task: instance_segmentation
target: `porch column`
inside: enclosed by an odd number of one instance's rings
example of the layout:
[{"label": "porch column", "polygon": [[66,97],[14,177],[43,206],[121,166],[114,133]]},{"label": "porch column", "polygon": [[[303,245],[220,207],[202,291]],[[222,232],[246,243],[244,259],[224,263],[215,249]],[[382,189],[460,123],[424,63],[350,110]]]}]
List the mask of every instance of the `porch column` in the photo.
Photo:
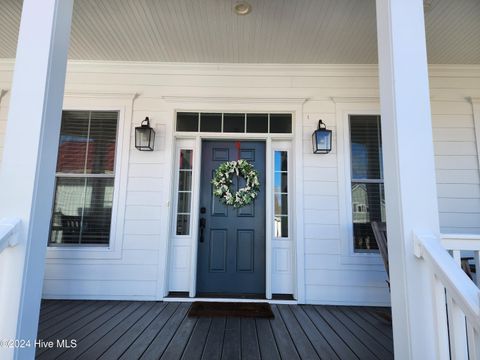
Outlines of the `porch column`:
[{"label": "porch column", "polygon": [[[4,250],[0,257],[3,270],[0,279],[0,339],[13,339],[34,341],[36,337],[43,281],[46,249],[53,200],[55,167],[63,99],[73,0],[24,0],[18,42],[7,127],[0,173],[0,218],[9,217],[19,217],[22,221],[18,246]],[[29,359],[34,357],[34,342],[29,347],[22,349],[14,349],[0,346],[0,359]]]},{"label": "porch column", "polygon": [[413,253],[413,231],[439,235],[439,226],[430,105],[428,72],[423,5],[423,0],[376,0],[382,128],[384,175],[388,229],[388,238],[395,359],[435,359],[434,325],[432,307],[427,279],[430,275],[415,257]]}]

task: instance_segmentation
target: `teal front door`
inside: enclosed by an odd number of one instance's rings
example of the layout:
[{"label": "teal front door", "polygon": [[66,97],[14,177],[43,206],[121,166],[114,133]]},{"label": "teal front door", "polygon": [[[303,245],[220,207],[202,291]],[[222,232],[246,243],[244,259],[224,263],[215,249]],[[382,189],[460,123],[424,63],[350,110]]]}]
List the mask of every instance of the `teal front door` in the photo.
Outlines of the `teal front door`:
[{"label": "teal front door", "polygon": [[[252,295],[260,297],[265,297],[265,142],[259,141],[204,141],[202,147],[202,161],[200,207],[200,227],[198,242],[197,281],[197,294],[211,296],[234,295]],[[211,180],[218,166],[224,162],[240,159],[244,159],[253,164],[259,175],[260,185],[260,191],[254,203],[238,209],[221,203],[219,199],[213,195]],[[244,178],[233,176],[232,192],[244,186]]]}]

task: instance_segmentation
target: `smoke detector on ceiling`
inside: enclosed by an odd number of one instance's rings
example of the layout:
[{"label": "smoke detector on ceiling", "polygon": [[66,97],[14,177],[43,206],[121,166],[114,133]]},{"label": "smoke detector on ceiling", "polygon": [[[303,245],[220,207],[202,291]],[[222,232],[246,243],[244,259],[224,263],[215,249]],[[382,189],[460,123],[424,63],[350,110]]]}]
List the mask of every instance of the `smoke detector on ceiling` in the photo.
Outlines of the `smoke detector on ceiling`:
[{"label": "smoke detector on ceiling", "polygon": [[252,7],[248,2],[244,1],[239,1],[237,2],[236,2],[233,8],[235,13],[238,15],[246,15],[250,13],[252,9]]}]

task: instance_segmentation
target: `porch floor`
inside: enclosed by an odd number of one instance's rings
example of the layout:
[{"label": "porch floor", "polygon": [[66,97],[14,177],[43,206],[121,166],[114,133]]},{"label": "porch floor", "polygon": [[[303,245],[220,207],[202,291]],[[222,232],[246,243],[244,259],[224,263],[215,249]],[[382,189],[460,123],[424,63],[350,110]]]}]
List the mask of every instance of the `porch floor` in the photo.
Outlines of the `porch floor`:
[{"label": "porch floor", "polygon": [[[388,308],[297,305],[272,305],[275,319],[233,318],[190,318],[186,316],[191,303],[173,302],[113,301],[76,301],[44,300],[41,309],[38,338],[55,344],[52,348],[38,347],[36,358],[41,359],[204,359],[367,359],[393,359],[393,348],[392,331]],[[57,347],[57,340],[77,340],[76,348]]]}]

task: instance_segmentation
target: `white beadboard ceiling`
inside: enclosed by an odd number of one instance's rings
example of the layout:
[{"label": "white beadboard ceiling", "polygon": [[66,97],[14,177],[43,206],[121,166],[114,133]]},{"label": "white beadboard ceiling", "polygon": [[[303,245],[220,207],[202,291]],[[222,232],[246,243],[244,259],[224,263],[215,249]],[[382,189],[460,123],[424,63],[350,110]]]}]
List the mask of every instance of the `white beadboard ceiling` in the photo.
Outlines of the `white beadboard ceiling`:
[{"label": "white beadboard ceiling", "polygon": [[[75,0],[70,55],[71,60],[95,60],[230,63],[369,64],[377,62],[375,19],[375,0],[249,0],[253,8],[249,15],[237,16],[232,9],[237,0]],[[480,64],[480,0],[428,0],[429,5],[425,15],[426,22],[429,63],[434,64]],[[22,0],[0,0],[0,58],[14,58]]]}]

